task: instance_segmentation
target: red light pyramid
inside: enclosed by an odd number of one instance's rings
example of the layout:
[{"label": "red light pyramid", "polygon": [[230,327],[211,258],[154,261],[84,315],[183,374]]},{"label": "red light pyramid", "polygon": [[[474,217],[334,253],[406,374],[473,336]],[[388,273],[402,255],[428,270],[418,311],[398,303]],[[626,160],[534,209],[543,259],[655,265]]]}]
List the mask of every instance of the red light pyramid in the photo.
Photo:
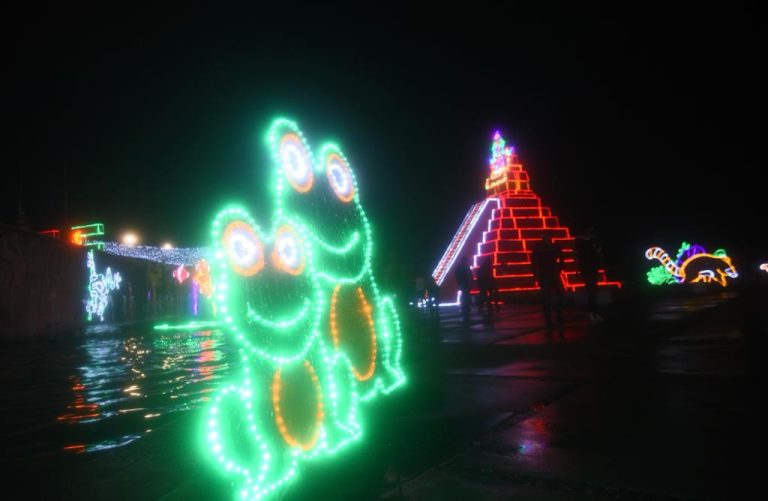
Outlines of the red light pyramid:
[{"label": "red light pyramid", "polygon": [[[532,267],[531,252],[545,235],[550,235],[563,250],[564,262],[561,278],[564,290],[573,291],[585,285],[579,274],[574,248],[575,241],[567,227],[561,225],[549,207],[542,205],[541,199],[531,190],[529,176],[520,163],[513,148],[505,146],[505,140],[496,132],[493,143],[490,164],[491,172],[485,183],[488,198],[472,206],[433,273],[433,278],[440,287],[440,300],[456,300],[458,290],[453,275],[453,270],[457,257],[461,255],[473,256],[471,266],[476,269],[487,260],[491,261],[500,292],[530,291],[539,289]],[[604,287],[622,287],[620,282],[607,280],[604,270],[600,270],[598,285]]]}]

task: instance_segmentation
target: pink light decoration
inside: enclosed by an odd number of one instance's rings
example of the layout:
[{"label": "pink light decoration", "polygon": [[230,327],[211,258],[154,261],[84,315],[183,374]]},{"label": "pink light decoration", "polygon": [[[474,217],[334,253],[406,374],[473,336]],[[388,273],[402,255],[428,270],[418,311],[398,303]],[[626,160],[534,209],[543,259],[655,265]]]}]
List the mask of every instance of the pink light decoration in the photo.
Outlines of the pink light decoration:
[{"label": "pink light decoration", "polygon": [[184,265],[180,265],[179,267],[175,269],[172,276],[176,279],[179,284],[181,284],[185,281],[190,277],[190,273],[186,269]]}]

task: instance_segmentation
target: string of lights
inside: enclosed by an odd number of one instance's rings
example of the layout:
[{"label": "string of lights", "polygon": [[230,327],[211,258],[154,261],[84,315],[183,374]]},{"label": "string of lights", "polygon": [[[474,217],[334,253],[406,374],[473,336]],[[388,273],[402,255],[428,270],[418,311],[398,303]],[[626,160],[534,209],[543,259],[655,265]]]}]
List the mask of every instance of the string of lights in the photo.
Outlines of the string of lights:
[{"label": "string of lights", "polygon": [[103,251],[110,254],[126,257],[149,260],[160,263],[179,266],[184,265],[195,265],[199,260],[208,258],[211,254],[211,249],[204,247],[182,248],[167,248],[141,245],[135,246],[126,245],[115,242],[103,242],[104,246]]}]

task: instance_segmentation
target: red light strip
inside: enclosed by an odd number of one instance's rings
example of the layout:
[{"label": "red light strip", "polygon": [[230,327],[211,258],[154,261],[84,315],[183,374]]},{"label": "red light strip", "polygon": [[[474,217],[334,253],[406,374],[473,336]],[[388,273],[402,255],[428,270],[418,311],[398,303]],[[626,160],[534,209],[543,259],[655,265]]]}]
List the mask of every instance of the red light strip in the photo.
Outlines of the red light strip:
[{"label": "red light strip", "polygon": [[[560,225],[558,218],[553,215],[550,207],[542,205],[540,198],[530,190],[528,174],[518,162],[505,167],[504,179],[498,174],[486,184],[489,194],[498,204],[487,220],[487,229],[477,241],[472,263],[474,268],[479,267],[479,261],[490,259],[494,265],[494,273],[501,292],[528,291],[539,289],[530,259],[533,248],[547,235],[560,245],[564,254],[563,263],[565,269],[561,273],[562,286],[567,290],[572,291],[585,286],[579,272],[575,250],[575,240],[568,227]],[[475,204],[470,210],[433,273],[437,283],[441,285],[457,256],[461,254],[478,218],[486,205]],[[604,269],[599,271],[598,287],[621,287],[621,282],[607,280]]]}]

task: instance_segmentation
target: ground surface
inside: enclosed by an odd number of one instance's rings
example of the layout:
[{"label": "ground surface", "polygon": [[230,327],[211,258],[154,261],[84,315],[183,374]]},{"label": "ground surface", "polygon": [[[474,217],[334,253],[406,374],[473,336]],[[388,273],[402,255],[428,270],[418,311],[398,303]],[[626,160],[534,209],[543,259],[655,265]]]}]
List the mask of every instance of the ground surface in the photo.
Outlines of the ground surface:
[{"label": "ground surface", "polygon": [[[279,494],[284,499],[485,499],[578,500],[623,499],[752,499],[748,486],[757,471],[747,459],[752,438],[757,356],[765,330],[765,294],[748,293],[634,300],[629,298],[604,306],[606,322],[590,326],[578,308],[568,308],[563,329],[545,332],[539,308],[533,304],[506,304],[492,318],[474,314],[466,324],[455,311],[443,311],[437,319],[405,311],[407,387],[364,408],[365,438],[329,462],[305,465],[298,481]],[[3,470],[10,497],[72,499],[232,499],[233,488],[206,462],[194,437],[200,416],[193,410],[179,415],[130,445],[96,453],[51,455],[29,458],[4,457]]]}]

